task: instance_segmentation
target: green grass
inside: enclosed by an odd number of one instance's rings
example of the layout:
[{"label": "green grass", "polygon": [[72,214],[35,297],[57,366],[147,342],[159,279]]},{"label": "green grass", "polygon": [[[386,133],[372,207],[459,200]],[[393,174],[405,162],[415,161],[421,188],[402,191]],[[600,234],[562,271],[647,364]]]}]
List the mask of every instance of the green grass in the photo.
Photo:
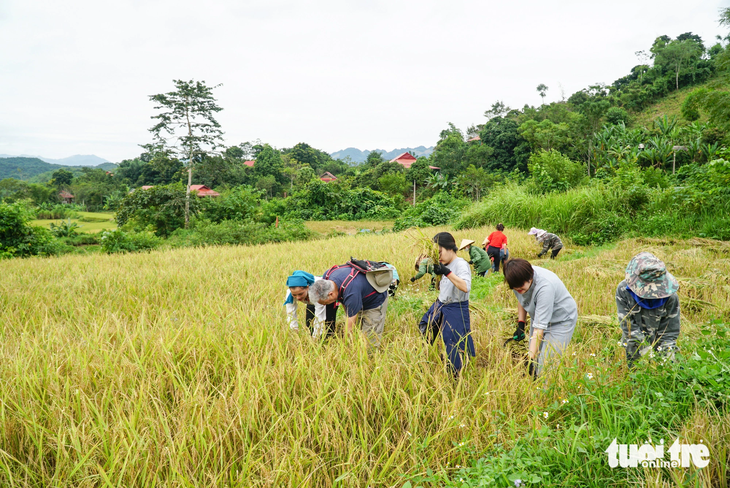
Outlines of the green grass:
[{"label": "green grass", "polygon": [[[693,91],[707,86],[712,82],[709,81],[703,84],[682,88],[669,94],[664,98],[631,117],[629,127],[645,127],[651,129],[655,120],[666,115],[668,118],[677,117],[679,121],[684,121],[681,112],[681,107],[686,97]],[[702,112],[699,122],[707,122],[707,115]]]},{"label": "green grass", "polygon": [[[114,217],[114,213],[88,212],[78,212],[80,218],[70,219],[71,221],[79,224],[78,232],[83,233],[95,233],[107,230],[117,229],[116,222],[113,221]],[[35,220],[31,221],[31,225],[49,228],[51,223],[58,224],[69,219],[61,219],[45,220]]]}]

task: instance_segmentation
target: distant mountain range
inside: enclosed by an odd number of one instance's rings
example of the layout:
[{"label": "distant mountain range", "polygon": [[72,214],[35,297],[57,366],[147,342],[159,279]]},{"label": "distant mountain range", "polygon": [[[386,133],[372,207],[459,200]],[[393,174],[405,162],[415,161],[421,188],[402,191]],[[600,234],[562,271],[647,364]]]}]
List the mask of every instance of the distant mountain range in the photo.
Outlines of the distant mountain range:
[{"label": "distant mountain range", "polygon": [[[60,169],[66,169],[71,171],[75,174],[81,174],[80,166],[70,165],[53,164],[34,157],[6,157],[0,154],[0,179],[10,178],[14,178],[22,180],[29,180],[44,173],[49,173],[48,177],[50,180],[50,173]],[[113,171],[117,166],[116,164],[107,162],[100,158],[93,157],[101,161],[101,163],[83,165],[108,171]],[[74,158],[65,158],[63,161]],[[83,158],[88,156],[78,156]]]},{"label": "distant mountain range", "polygon": [[429,156],[433,151],[435,147],[429,147],[419,146],[414,148],[405,148],[395,149],[388,151],[381,149],[376,149],[372,151],[368,150],[358,150],[360,149],[350,147],[330,154],[334,159],[339,159],[343,160],[349,157],[352,162],[360,163],[365,161],[370,153],[376,151],[382,153],[382,158],[387,161],[396,157],[405,152],[410,152],[418,157],[423,156]]},{"label": "distant mountain range", "polygon": [[94,155],[76,155],[60,159],[53,159],[40,156],[30,155],[10,155],[0,154],[0,158],[12,158],[16,157],[31,158],[35,158],[50,164],[55,164],[63,166],[81,166],[94,167],[110,161]]}]

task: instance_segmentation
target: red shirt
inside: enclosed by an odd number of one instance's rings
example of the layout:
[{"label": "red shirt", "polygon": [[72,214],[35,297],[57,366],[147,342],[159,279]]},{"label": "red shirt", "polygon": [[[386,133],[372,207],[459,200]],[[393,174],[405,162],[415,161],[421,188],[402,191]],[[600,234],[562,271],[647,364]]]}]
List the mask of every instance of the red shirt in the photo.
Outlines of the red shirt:
[{"label": "red shirt", "polygon": [[488,236],[489,245],[501,249],[507,242],[507,237],[500,231],[495,231]]}]

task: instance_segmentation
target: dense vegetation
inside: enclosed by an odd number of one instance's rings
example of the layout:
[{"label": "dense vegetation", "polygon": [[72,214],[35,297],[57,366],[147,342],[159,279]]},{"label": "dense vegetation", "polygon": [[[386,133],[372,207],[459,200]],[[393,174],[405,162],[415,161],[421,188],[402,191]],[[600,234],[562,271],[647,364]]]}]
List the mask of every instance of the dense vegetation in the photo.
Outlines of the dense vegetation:
[{"label": "dense vegetation", "polygon": [[[23,201],[37,212],[54,208],[64,190],[88,211],[117,211],[117,220],[125,233],[151,232],[164,241],[180,230],[188,243],[225,242],[258,243],[277,221],[297,230],[291,236],[307,236],[301,220],[328,220],[397,219],[396,229],[458,222],[459,227],[504,221],[507,225],[544,227],[583,243],[599,243],[634,234],[692,234],[725,239],[728,203],[726,166],[730,108],[727,83],[730,78],[730,51],[723,40],[708,48],[700,37],[690,32],[675,37],[659,36],[648,50],[637,53],[641,63],[610,85],[593,85],[554,103],[511,109],[498,100],[485,113],[486,121],[463,131],[449,122],[428,157],[419,157],[410,168],[385,160],[379,152],[371,152],[361,165],[337,159],[305,143],[282,149],[257,141],[221,148],[222,132],[212,116],[220,110],[205,83],[175,81],[177,91],[150,97],[157,102],[201,96],[209,110],[201,115],[215,133],[181,140],[182,146],[167,145],[165,138],[157,137],[138,158],[122,161],[113,172],[89,168],[75,170],[57,169],[44,181],[27,182],[12,178],[0,180],[0,198],[7,203]],[[685,97],[680,114],[662,115],[648,124],[637,124],[641,111],[675,92]],[[216,201],[188,201],[184,185],[191,171],[191,181],[217,190],[223,195]],[[173,130],[161,113],[152,133]],[[215,239],[191,238],[189,234],[203,231],[219,235]],[[337,180],[325,182],[319,178],[329,172]],[[246,240],[241,237],[253,229],[258,237]],[[537,89],[543,97],[549,88],[541,83]],[[725,10],[721,20],[725,25],[730,17]]]}]

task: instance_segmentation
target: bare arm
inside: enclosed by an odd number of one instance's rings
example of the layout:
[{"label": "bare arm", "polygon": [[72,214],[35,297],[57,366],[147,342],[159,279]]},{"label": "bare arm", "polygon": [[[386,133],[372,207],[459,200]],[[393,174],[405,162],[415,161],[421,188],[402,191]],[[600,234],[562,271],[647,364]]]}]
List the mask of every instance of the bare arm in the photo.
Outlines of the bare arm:
[{"label": "bare arm", "polygon": [[518,302],[518,321],[521,321],[526,322],[527,313],[523,306]]},{"label": "bare arm", "polygon": [[352,333],[356,324],[357,320],[357,315],[350,317],[348,317],[347,322],[347,333],[350,334]]},{"label": "bare arm", "polygon": [[534,360],[538,357],[540,345],[542,341],[544,333],[544,329],[532,329],[534,330],[533,334],[530,339],[529,351],[529,355],[530,359]]}]

